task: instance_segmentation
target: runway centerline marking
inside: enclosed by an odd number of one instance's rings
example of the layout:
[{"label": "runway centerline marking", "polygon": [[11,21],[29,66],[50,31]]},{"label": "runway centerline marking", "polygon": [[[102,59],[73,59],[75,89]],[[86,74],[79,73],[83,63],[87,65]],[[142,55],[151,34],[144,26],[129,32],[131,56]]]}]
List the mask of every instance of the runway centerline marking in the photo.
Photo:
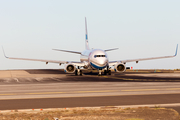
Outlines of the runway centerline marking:
[{"label": "runway centerline marking", "polygon": [[8,93],[0,94],[0,96],[8,96],[23,95],[36,95],[51,94],[67,94],[82,93],[103,93],[118,92],[126,92],[141,91],[164,91],[166,90],[171,91],[176,90],[180,90],[180,88],[167,88],[163,89],[136,89],[122,90],[105,90],[91,91],[76,91],[62,92],[41,92],[37,93],[39,92],[35,93]]}]

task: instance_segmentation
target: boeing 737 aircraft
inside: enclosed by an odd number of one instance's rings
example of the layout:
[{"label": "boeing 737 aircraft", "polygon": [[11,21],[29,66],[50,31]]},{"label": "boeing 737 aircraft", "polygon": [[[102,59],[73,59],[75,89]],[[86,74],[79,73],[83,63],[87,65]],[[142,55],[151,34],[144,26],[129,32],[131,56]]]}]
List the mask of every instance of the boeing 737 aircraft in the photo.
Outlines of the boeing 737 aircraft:
[{"label": "boeing 737 aircraft", "polygon": [[135,59],[125,60],[109,61],[108,57],[107,52],[110,51],[118,49],[118,48],[102,50],[103,49],[90,49],[89,47],[87,30],[87,26],[86,17],[85,20],[85,38],[86,36],[85,45],[86,49],[82,52],[72,51],[66,50],[54,49],[52,50],[67,52],[71,53],[80,54],[80,62],[72,61],[67,61],[53,60],[35,59],[24,58],[8,57],[5,54],[4,50],[3,49],[4,55],[5,57],[9,59],[24,60],[37,61],[46,62],[46,64],[51,63],[65,64],[64,71],[67,73],[75,73],[75,75],[82,75],[82,71],[81,68],[83,68],[89,70],[98,70],[100,75],[102,74],[102,70],[104,70],[104,74],[107,75],[111,75],[111,66],[115,66],[114,67],[115,72],[125,72],[126,70],[126,63],[130,62],[134,62],[138,63],[140,61],[158,59],[165,58],[169,58],[174,57],[177,55],[178,45],[177,45],[175,53],[175,55],[169,56],[155,57],[149,58]]}]

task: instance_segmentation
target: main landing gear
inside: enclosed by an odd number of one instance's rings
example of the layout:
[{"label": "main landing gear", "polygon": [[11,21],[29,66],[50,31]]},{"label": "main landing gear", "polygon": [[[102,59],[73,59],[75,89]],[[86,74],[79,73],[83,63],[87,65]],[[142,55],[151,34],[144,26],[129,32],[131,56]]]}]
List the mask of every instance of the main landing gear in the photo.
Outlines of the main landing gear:
[{"label": "main landing gear", "polygon": [[81,71],[79,65],[77,70],[75,70],[75,75],[79,75],[82,76],[82,69]]},{"label": "main landing gear", "polygon": [[111,75],[111,70],[109,70],[109,66],[107,66],[107,70],[104,70],[104,75],[108,75],[106,74]]},{"label": "main landing gear", "polygon": [[106,74],[111,75],[111,70],[104,70],[104,75],[108,75]]},{"label": "main landing gear", "polygon": [[[109,70],[109,66],[107,66],[107,70],[104,70],[104,75],[108,75],[106,74],[111,75],[111,70]],[[102,69],[97,70],[99,71],[98,77],[99,76],[103,75],[102,74]]]}]

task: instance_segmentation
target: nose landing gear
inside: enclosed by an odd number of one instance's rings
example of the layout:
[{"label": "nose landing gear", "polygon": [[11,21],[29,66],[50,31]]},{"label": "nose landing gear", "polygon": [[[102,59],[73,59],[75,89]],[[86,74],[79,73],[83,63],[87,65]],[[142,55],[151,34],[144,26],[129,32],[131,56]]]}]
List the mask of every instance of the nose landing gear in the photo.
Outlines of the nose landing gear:
[{"label": "nose landing gear", "polygon": [[[104,75],[108,75],[106,74],[111,75],[111,69],[110,71],[108,66],[106,71],[105,69],[104,71]],[[99,76],[103,75],[102,74],[102,69],[97,70],[99,71],[98,77]]]},{"label": "nose landing gear", "polygon": [[99,73],[98,76],[99,76],[103,75],[101,74],[102,70],[99,69]]}]

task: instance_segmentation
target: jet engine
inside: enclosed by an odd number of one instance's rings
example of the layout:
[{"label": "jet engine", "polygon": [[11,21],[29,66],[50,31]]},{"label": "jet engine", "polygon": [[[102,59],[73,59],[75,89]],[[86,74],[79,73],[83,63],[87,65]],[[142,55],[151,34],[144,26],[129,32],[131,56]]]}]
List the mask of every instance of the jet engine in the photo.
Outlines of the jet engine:
[{"label": "jet engine", "polygon": [[74,64],[68,63],[70,64],[66,64],[64,68],[64,71],[68,73],[74,73],[76,69],[76,66]]},{"label": "jet engine", "polygon": [[126,68],[126,66],[122,63],[117,63],[114,68],[115,72],[125,72]]}]

